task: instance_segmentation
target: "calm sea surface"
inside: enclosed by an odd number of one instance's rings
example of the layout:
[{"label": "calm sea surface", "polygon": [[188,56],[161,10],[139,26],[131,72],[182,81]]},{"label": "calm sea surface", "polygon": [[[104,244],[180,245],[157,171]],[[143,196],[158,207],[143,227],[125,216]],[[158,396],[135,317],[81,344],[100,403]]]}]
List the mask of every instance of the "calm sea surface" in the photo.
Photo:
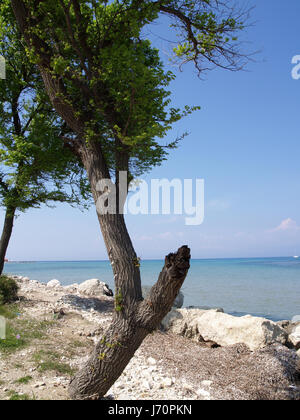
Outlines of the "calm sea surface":
[{"label": "calm sea surface", "polygon": [[[265,317],[275,320],[290,319],[295,315],[300,314],[300,259],[288,258],[260,258],[256,259],[228,259],[192,260],[191,268],[182,290],[185,296],[184,306],[201,306],[222,307],[228,313],[239,315],[251,314]],[[27,276],[31,279],[46,282],[52,279],[59,279],[64,286],[92,278],[98,278],[113,287],[113,278],[109,261],[77,261],[75,262],[41,262],[7,263],[5,267],[5,273]],[[141,267],[143,284],[152,285],[156,280],[164,261],[154,260],[143,261]]]}]

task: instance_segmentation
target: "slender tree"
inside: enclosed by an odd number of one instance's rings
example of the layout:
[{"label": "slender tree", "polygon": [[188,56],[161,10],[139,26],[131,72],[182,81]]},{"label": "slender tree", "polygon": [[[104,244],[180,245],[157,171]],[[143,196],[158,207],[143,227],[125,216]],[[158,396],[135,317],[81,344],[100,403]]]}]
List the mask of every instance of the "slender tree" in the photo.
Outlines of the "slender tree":
[{"label": "slender tree", "polygon": [[[243,27],[245,14],[230,5],[229,1],[208,0],[188,1],[156,1],[126,0],[122,1],[78,0],[10,0],[17,22],[26,42],[29,60],[38,65],[49,97],[56,111],[75,135],[64,139],[82,162],[87,172],[95,204],[104,193],[97,188],[99,180],[108,179],[114,181],[118,193],[120,171],[126,171],[133,176],[135,171],[142,172],[162,162],[166,157],[167,149],[162,146],[161,140],[173,123],[194,109],[188,107],[182,112],[169,106],[170,97],[166,87],[175,75],[165,71],[159,57],[159,52],[141,35],[144,27],[153,22],[163,13],[171,18],[173,28],[181,38],[174,48],[174,56],[181,64],[193,62],[199,72],[210,67],[218,66],[234,70],[240,69],[244,63],[244,57],[239,51],[236,35]],[[115,278],[116,296],[115,313],[110,327],[96,347],[87,363],[70,383],[70,396],[77,399],[101,398],[120,375],[145,337],[158,326],[162,318],[168,313],[189,269],[190,251],[187,246],[180,248],[178,253],[167,256],[161,273],[148,298],[143,301],[138,260],[125,224],[121,200],[117,214],[97,214]]]},{"label": "slender tree", "polygon": [[27,61],[24,47],[20,41],[20,36],[14,27],[7,25],[7,16],[1,4],[0,27],[0,54],[6,59],[6,80],[0,80],[0,204],[5,210],[4,224],[0,242],[0,275],[3,270],[5,258],[12,232],[14,220],[17,212],[23,212],[30,208],[36,208],[43,204],[59,202],[68,202],[74,205],[79,203],[88,196],[87,187],[80,163],[70,150],[65,148],[61,140],[63,129],[62,124],[42,89],[42,81],[35,65]]}]

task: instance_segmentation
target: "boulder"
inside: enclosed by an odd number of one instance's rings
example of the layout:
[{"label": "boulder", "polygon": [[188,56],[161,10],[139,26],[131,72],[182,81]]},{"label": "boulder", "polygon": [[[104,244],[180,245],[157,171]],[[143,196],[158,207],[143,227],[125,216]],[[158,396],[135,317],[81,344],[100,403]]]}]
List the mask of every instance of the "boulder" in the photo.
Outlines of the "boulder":
[{"label": "boulder", "polygon": [[61,284],[59,280],[55,279],[52,280],[47,283],[47,287],[54,288],[62,287],[61,286]]},{"label": "boulder", "polygon": [[91,279],[81,283],[78,287],[78,292],[81,294],[94,297],[106,295],[107,296],[113,296],[113,293],[109,286],[103,282],[102,282],[98,279]]},{"label": "boulder", "polygon": [[[173,307],[176,308],[182,308],[184,301],[184,296],[182,292],[180,290],[179,293],[175,299],[174,304],[173,302]],[[152,287],[150,286],[142,286],[142,295],[144,299],[147,298],[149,294]]]},{"label": "boulder", "polygon": [[291,332],[288,337],[288,341],[296,350],[300,350],[300,322],[293,327],[292,328]]},{"label": "boulder", "polygon": [[65,291],[68,293],[76,293],[78,290],[79,285],[76,283],[70,285],[64,286]]},{"label": "boulder", "polygon": [[292,318],[292,323],[296,323],[300,322],[300,315],[297,315]]},{"label": "boulder", "polygon": [[205,311],[209,310],[213,310],[217,312],[223,312],[224,314],[224,309],[222,308],[218,308],[206,306],[190,306],[186,308],[188,309],[192,309],[205,310]]},{"label": "boulder", "polygon": [[264,347],[270,344],[275,343],[285,344],[287,340],[287,333],[275,323],[269,320],[248,315],[243,317],[236,317],[223,313],[218,310],[177,309],[171,311],[163,320],[162,325],[164,329],[174,333],[194,340],[200,342],[214,342],[221,346],[225,346],[239,344],[245,344],[253,351]]},{"label": "boulder", "polygon": [[284,321],[280,321],[276,322],[277,325],[282,328],[286,330],[287,332],[292,324],[292,322],[288,320],[282,320]]}]

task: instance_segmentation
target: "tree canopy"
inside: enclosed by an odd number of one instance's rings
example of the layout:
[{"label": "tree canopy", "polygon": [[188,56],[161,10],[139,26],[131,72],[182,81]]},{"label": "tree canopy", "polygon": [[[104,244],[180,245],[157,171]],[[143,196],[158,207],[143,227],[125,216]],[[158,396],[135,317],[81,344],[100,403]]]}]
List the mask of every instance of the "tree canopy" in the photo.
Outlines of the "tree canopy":
[{"label": "tree canopy", "polygon": [[[174,75],[165,70],[159,57],[159,51],[143,38],[141,33],[144,26],[155,21],[161,12],[172,18],[172,24],[181,39],[174,49],[174,57],[184,63],[193,61],[200,72],[212,64],[236,70],[243,65],[243,55],[238,52],[236,33],[242,29],[246,13],[228,6],[232,2],[211,0],[191,1],[137,1],[133,0],[117,1],[56,0],[41,1],[29,0],[13,0],[11,4],[21,6],[22,14],[21,18],[30,60],[40,66],[49,96],[56,109],[78,137],[66,140],[75,148],[82,137],[87,141],[96,137],[101,144],[103,154],[109,171],[128,170],[133,174],[139,174],[162,162],[166,157],[168,149],[176,146],[178,139],[167,145],[160,141],[176,120],[198,108],[187,106],[183,111],[170,107],[170,93],[167,88]],[[5,0],[8,8],[10,2]]]},{"label": "tree canopy", "polygon": [[6,59],[6,79],[0,82],[0,200],[0,204],[5,207],[22,211],[32,207],[39,207],[42,203],[55,202],[68,202],[72,204],[83,202],[82,197],[87,198],[88,194],[86,179],[79,161],[69,150],[65,148],[61,140],[62,123],[50,103],[43,89],[42,81],[35,65],[26,59],[26,53],[17,28],[11,25],[12,17],[2,4],[0,10],[0,54]]}]

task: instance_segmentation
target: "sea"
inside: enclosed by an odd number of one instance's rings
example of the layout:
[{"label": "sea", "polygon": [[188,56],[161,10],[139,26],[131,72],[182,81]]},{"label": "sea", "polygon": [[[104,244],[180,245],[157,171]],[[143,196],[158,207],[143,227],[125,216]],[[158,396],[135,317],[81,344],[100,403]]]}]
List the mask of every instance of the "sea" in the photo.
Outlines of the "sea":
[{"label": "sea", "polygon": [[[195,306],[220,307],[227,313],[237,316],[242,316],[248,314],[265,317],[274,321],[289,320],[293,317],[300,314],[300,260],[292,257],[276,258],[210,259],[192,260],[190,270],[182,288],[184,296],[184,307]],[[10,274],[26,276],[33,280],[37,280],[45,283],[53,279],[58,279],[62,285],[69,285],[73,283],[80,283],[88,279],[97,278],[106,283],[113,289],[113,277],[110,263],[106,261],[39,261],[35,262],[11,262],[5,264],[5,273]],[[163,260],[146,260],[141,262],[142,285],[154,285],[163,266]]]}]

